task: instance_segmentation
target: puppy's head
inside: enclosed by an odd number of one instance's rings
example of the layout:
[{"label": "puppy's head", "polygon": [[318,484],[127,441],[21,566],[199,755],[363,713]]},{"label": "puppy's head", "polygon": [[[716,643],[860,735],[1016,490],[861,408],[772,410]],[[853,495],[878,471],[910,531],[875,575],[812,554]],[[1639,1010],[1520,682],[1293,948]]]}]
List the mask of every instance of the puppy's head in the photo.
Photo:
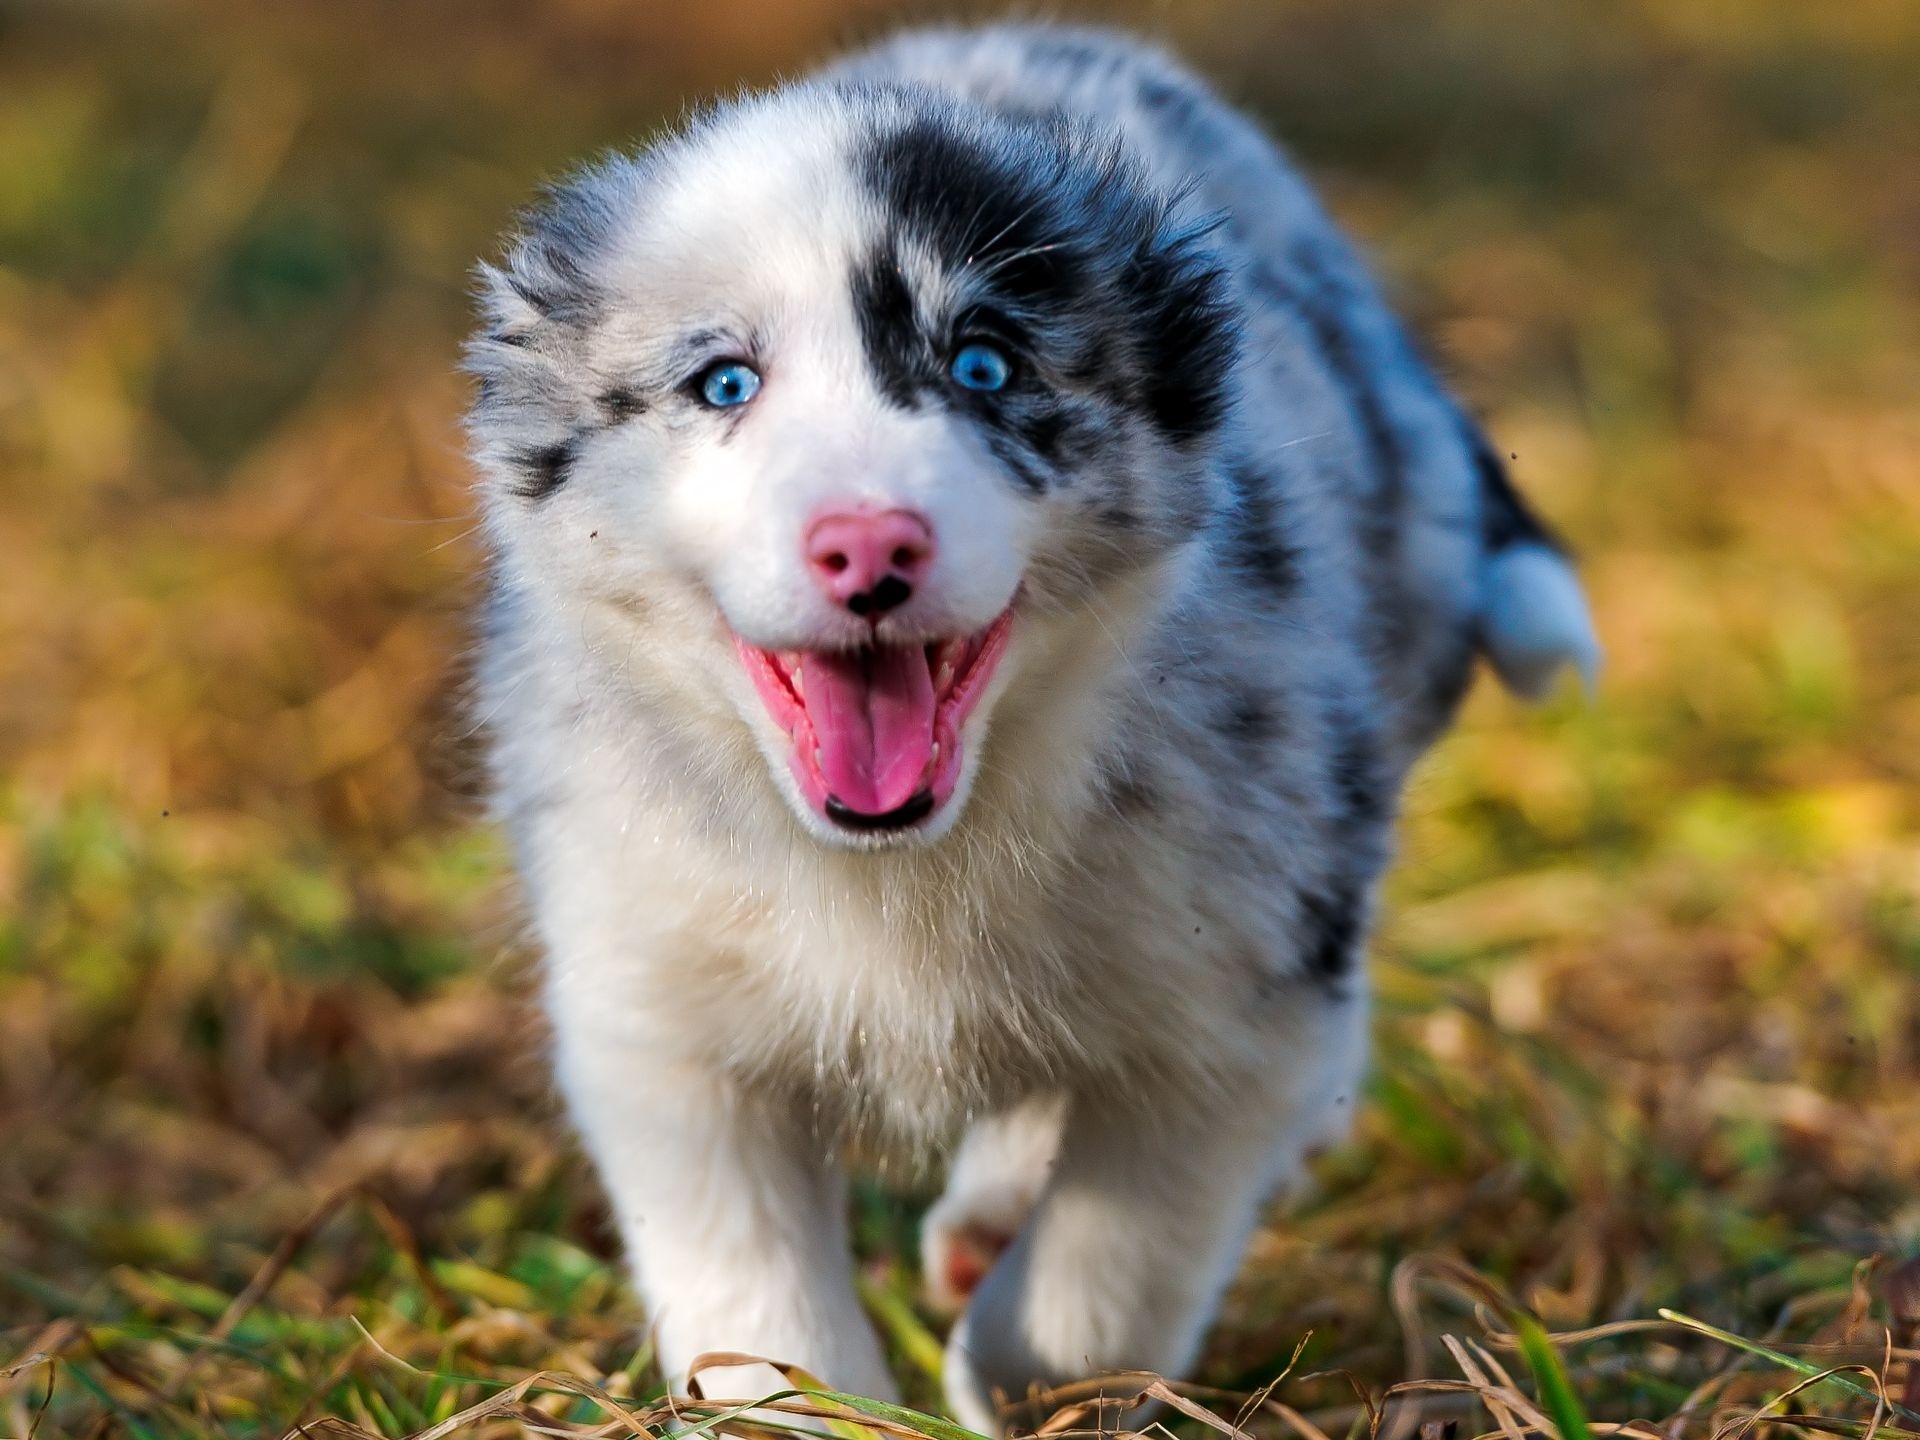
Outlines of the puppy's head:
[{"label": "puppy's head", "polygon": [[1019,661],[1041,635],[1097,618],[1101,593],[1175,553],[1213,507],[1204,457],[1226,405],[1235,344],[1205,232],[1110,142],[1053,121],[1014,122],[924,91],[811,85],[720,110],[641,157],[608,162],[556,190],[484,282],[484,327],[468,353],[481,387],[471,422],[493,540],[512,579],[554,602],[617,613],[700,712],[751,732],[793,810],[821,840],[866,845],[941,835],[964,808],[991,712],[1007,683],[1048,684]]}]

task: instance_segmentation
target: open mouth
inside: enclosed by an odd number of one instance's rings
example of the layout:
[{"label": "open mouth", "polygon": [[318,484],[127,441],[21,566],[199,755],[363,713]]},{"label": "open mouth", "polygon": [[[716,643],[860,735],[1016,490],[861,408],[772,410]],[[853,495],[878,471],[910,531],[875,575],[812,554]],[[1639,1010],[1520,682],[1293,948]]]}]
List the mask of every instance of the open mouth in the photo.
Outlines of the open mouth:
[{"label": "open mouth", "polygon": [[951,797],[961,772],[961,730],[982,697],[1006,647],[1012,621],[1011,608],[975,635],[920,645],[875,645],[852,651],[769,651],[735,638],[749,674],[772,719],[789,738],[789,766],[809,804],[836,826],[858,832],[901,830],[924,821]]}]

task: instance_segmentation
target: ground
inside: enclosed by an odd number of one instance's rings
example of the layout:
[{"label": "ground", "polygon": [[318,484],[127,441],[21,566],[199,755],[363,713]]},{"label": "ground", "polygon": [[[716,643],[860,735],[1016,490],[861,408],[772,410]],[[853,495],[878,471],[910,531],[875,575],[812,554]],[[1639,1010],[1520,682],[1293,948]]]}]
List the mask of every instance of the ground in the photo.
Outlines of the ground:
[{"label": "ground", "polygon": [[[469,267],[543,175],[602,145],[641,135],[703,91],[769,77],[877,25],[888,7],[743,0],[728,6],[154,3],[0,9],[0,1434],[266,1437],[330,1422],[397,1437],[492,1398],[506,1408],[462,1434],[607,1420],[558,1378],[497,1398],[538,1370],[644,1401],[657,1385],[600,1205],[549,1096],[501,841],[478,817],[463,655],[476,560],[458,430]],[[1545,7],[1527,0],[1199,0],[1107,9],[1167,34],[1280,129],[1369,246],[1440,363],[1480,409],[1527,490],[1582,551],[1610,661],[1598,694],[1525,710],[1484,684],[1416,784],[1377,963],[1378,1060],[1354,1140],[1323,1157],[1314,1193],[1261,1232],[1198,1379],[1241,1392],[1293,1370],[1247,1425],[1266,1434],[1362,1431],[1383,1387],[1423,1376],[1509,1386],[1506,1404],[1439,1392],[1427,1418],[1578,1437],[1580,1417],[1704,1436],[1762,1404],[1856,1435],[1881,1377],[1919,1411],[1920,1237],[1920,406],[1920,11],[1907,0],[1590,0]],[[937,1331],[912,1269],[916,1183],[879,1177],[858,1190],[863,1282],[911,1399],[936,1406]],[[1528,1360],[1504,1338],[1523,1308],[1555,1336]],[[1661,1316],[1664,1308],[1766,1344],[1761,1357]],[[1800,1378],[1838,1364],[1861,1367],[1788,1396]]]}]

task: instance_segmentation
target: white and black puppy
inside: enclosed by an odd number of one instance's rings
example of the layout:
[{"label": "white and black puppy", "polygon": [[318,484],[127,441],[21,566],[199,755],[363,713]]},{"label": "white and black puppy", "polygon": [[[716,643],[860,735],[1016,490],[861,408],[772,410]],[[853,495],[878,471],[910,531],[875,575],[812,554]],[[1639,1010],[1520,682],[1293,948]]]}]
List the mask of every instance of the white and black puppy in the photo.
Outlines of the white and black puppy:
[{"label": "white and black puppy", "polygon": [[[1453,713],[1479,652],[1522,692],[1596,656],[1577,580],[1476,429],[1417,357],[1353,252],[1259,129],[1158,53],[1101,32],[1023,27],[913,34],[777,92],[718,107],[641,154],[602,163],[555,189],[485,280],[472,431],[493,562],[483,672],[500,810],[512,832],[541,946],[561,1084],[608,1190],[671,1375],[709,1349],[794,1361],[836,1386],[886,1396],[893,1385],[851,1283],[839,1151],[851,1141],[919,1154],[965,1131],[924,1242],[934,1288],[972,1297],[949,1347],[949,1401],[977,1429],[998,1427],[994,1398],[1108,1369],[1188,1367],[1264,1199],[1351,1116],[1368,1030],[1362,953],[1404,774]],[[736,1372],[735,1394],[773,1380]]]}]

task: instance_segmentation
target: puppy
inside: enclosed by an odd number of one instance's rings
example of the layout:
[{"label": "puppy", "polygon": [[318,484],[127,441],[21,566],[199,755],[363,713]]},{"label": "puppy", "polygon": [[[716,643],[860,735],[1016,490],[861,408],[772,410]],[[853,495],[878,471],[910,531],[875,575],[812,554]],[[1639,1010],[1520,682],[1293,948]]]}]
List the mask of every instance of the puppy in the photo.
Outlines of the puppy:
[{"label": "puppy", "polygon": [[[1474,425],[1417,356],[1349,245],[1260,130],[1159,53],[1100,31],[1012,27],[911,34],[798,83],[713,109],[640,154],[606,160],[554,189],[484,280],[471,433],[492,560],[482,679],[496,790],[540,941],[559,1081],[611,1198],[670,1376],[713,1349],[795,1362],[835,1386],[885,1398],[895,1388],[851,1282],[840,1151],[850,1143],[919,1156],[964,1133],[924,1243],[935,1291],[970,1299],[948,1345],[949,1404],[975,1430],[1000,1430],[999,1399],[1106,1370],[1187,1368],[1265,1198],[1352,1115],[1368,1029],[1363,949],[1406,770],[1448,723],[1482,653],[1513,689],[1537,694],[1565,662],[1591,673],[1597,650],[1575,575]],[[754,1395],[770,1372],[705,1376],[708,1390]]]}]

